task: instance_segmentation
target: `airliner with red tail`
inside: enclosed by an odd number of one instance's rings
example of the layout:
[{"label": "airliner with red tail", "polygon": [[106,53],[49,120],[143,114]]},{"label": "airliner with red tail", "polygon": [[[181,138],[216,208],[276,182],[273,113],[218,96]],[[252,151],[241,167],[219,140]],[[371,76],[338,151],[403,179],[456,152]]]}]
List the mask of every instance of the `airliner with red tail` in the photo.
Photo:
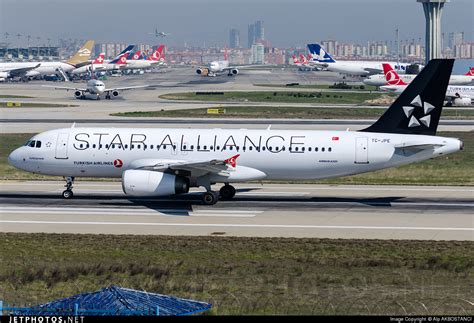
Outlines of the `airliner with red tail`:
[{"label": "airliner with red tail", "polygon": [[[446,92],[446,100],[448,101],[448,105],[465,106],[471,105],[474,98],[474,86],[456,86],[448,85]],[[395,72],[389,64],[383,63],[384,74],[386,79],[387,85],[379,87],[380,89],[386,91],[394,93],[401,93],[407,88],[409,84],[402,80],[396,71]]]}]

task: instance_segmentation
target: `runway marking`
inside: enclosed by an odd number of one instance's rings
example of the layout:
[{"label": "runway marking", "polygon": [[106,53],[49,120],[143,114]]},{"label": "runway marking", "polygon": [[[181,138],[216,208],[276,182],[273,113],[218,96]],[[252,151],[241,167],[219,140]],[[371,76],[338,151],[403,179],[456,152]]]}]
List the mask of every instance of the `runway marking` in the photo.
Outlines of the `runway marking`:
[{"label": "runway marking", "polygon": [[18,220],[0,220],[0,223],[21,224],[50,224],[73,225],[114,225],[137,226],[169,226],[192,227],[231,227],[254,228],[285,228],[283,229],[291,228],[314,229],[347,229],[352,230],[356,229],[367,230],[416,230],[439,231],[461,231],[474,232],[474,228],[446,227],[420,227],[398,226],[389,226],[385,227],[377,226],[348,226],[326,225],[289,225],[255,224],[208,224],[186,223],[168,223],[150,222],[146,223],[130,222],[111,222],[67,221],[40,221]]},{"label": "runway marking", "polygon": [[0,210],[5,213],[25,213],[29,212],[37,214],[72,214],[95,215],[125,215],[129,214],[134,215],[154,215],[158,214],[167,216],[172,215],[183,215],[197,217],[254,217],[258,214],[262,213],[264,211],[248,210],[238,210],[234,211],[222,210],[198,210],[176,209],[150,209],[128,208],[77,208],[55,207],[40,208],[34,207],[2,207]]}]

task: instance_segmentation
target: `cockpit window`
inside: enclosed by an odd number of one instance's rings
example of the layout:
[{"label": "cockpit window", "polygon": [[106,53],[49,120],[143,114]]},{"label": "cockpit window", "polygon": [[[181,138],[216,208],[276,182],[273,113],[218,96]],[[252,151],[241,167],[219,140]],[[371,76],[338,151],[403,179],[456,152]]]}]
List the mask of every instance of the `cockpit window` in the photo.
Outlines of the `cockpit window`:
[{"label": "cockpit window", "polygon": [[42,143],[41,142],[41,141],[32,140],[28,140],[25,144],[25,146],[36,148],[41,148]]}]

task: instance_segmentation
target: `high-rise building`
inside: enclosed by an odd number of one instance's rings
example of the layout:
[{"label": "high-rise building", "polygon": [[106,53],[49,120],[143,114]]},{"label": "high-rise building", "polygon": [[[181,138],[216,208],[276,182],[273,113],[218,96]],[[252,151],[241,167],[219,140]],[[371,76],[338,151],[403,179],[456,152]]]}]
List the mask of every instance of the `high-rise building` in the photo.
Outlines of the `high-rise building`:
[{"label": "high-rise building", "polygon": [[248,48],[251,48],[254,43],[256,39],[255,38],[255,26],[254,24],[250,24],[249,26],[248,24]]},{"label": "high-rise building", "polygon": [[229,44],[230,48],[240,48],[240,34],[239,30],[235,29],[231,29],[229,33]]},{"label": "high-rise building", "polygon": [[450,49],[454,49],[455,47],[456,46],[461,45],[464,41],[464,32],[453,32],[448,34],[448,46]]},{"label": "high-rise building", "polygon": [[264,45],[260,44],[253,44],[251,48],[252,57],[251,62],[253,64],[264,64],[264,52],[265,50]]},{"label": "high-rise building", "polygon": [[264,24],[263,21],[257,20],[254,25],[255,27],[255,40],[259,40],[261,41],[265,40],[264,28]]}]

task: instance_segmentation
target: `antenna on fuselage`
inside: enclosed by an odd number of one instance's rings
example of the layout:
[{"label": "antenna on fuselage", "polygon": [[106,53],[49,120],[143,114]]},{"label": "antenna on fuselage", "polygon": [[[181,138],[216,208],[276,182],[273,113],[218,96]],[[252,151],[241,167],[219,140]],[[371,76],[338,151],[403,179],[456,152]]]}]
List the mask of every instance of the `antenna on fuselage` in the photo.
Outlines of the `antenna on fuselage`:
[{"label": "antenna on fuselage", "polygon": [[75,124],[77,123],[74,122],[71,127],[71,128],[75,128]]},{"label": "antenna on fuselage", "polygon": [[266,130],[271,130],[271,125],[272,127],[271,123],[270,126],[269,124]]}]

